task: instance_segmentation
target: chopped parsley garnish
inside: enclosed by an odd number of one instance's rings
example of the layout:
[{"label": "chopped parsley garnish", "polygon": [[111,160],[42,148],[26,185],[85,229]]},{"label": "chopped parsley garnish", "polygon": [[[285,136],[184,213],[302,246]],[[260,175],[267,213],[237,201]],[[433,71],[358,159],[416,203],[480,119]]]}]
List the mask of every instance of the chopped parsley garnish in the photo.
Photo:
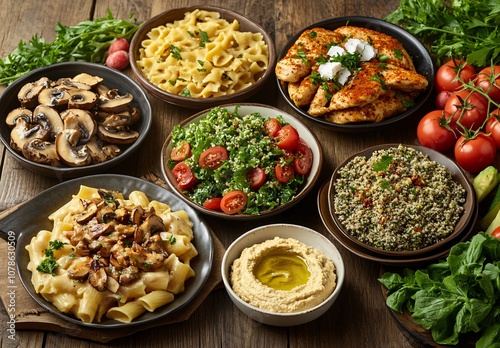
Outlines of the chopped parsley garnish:
[{"label": "chopped parsley garnish", "polygon": [[170,52],[173,58],[180,60],[182,60],[182,57],[180,53],[180,49],[177,47],[173,45],[170,45]]},{"label": "chopped parsley garnish", "polygon": [[383,155],[380,161],[373,164],[373,169],[375,172],[386,171],[389,167],[390,164],[392,160],[392,156],[387,155]]},{"label": "chopped parsley garnish", "polygon": [[387,87],[384,80],[379,76],[374,75],[370,77],[371,80],[376,81],[381,85],[384,90],[388,89],[387,88]]},{"label": "chopped parsley garnish", "polygon": [[309,65],[309,63],[306,56],[305,52],[302,50],[298,50],[297,53],[297,57],[301,59],[305,64]]},{"label": "chopped parsley garnish", "polygon": [[181,92],[181,96],[187,97],[191,97],[191,95],[190,91],[187,87]]},{"label": "chopped parsley garnish", "polygon": [[396,55],[397,60],[398,59],[402,59],[403,58],[403,54],[401,49],[398,49],[394,48],[393,50]]},{"label": "chopped parsley garnish", "polygon": [[54,272],[59,266],[57,262],[54,258],[53,251],[62,249],[65,243],[58,240],[49,240],[49,246],[45,250],[45,257],[40,264],[35,268],[40,272],[50,274],[53,276],[55,276]]},{"label": "chopped parsley garnish", "polygon": [[312,31],[308,33],[308,36],[312,38],[316,38],[317,36],[317,32],[313,31]]},{"label": "chopped parsley garnish", "polygon": [[205,44],[212,42],[209,39],[208,35],[205,31],[201,30],[200,31],[201,35],[200,42],[200,47],[205,47]]}]

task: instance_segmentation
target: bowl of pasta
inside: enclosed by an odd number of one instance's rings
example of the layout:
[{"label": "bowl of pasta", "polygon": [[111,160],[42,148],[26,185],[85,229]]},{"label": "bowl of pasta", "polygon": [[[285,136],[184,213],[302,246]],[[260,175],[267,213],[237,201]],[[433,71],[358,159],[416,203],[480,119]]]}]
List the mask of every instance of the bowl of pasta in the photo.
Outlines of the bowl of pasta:
[{"label": "bowl of pasta", "polygon": [[152,95],[171,104],[199,110],[230,102],[246,100],[261,89],[272,74],[276,57],[274,43],[271,36],[263,27],[242,15],[220,7],[200,5],[189,7],[175,8],[159,14],[142,24],[130,43],[130,65],[137,81]]},{"label": "bowl of pasta", "polygon": [[315,134],[304,124],[293,116],[275,107],[253,103],[228,104],[205,110],[195,114],[174,127],[163,146],[161,154],[162,169],[166,182],[179,197],[199,211],[209,215],[232,220],[250,220],[263,218],[280,213],[294,206],[312,190],[319,176],[323,161],[322,148]]},{"label": "bowl of pasta", "polygon": [[377,18],[357,16],[333,18],[312,24],[296,33],[283,48],[277,59],[275,71],[280,92],[289,105],[299,114],[323,127],[337,132],[354,133],[368,132],[389,127],[395,123],[419,113],[428,103],[433,91],[435,68],[432,58],[425,46],[416,38],[402,28]]},{"label": "bowl of pasta", "polygon": [[[52,187],[36,196],[0,221],[0,230],[8,232],[7,239],[16,241],[16,259],[19,278],[26,290],[39,305],[59,317],[77,325],[99,328],[119,328],[147,323],[172,314],[186,305],[200,292],[211,272],[214,250],[210,229],[192,208],[167,190],[142,179],[120,175],[103,174],[69,180]],[[28,214],[32,217],[28,222],[25,218]]]}]

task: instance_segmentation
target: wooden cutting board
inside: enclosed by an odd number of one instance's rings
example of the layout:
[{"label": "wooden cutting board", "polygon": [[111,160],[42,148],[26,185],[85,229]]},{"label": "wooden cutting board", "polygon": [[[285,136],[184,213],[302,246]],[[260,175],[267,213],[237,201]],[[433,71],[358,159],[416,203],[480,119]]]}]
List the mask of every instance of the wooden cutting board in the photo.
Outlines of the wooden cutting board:
[{"label": "wooden cutting board", "polygon": [[[190,317],[213,290],[221,285],[222,279],[220,268],[225,249],[223,245],[215,234],[211,231],[214,247],[214,255],[211,273],[206,283],[193,300],[179,310],[159,320],[139,325],[123,328],[109,329],[97,329],[73,324],[52,314],[36,303],[24,288],[16,273],[15,284],[10,283],[8,274],[14,270],[16,266],[9,268],[8,257],[0,257],[0,298],[8,315],[15,315],[15,326],[16,330],[28,329],[52,331],[105,343],[117,338],[127,336],[146,329],[181,322],[189,319]],[[153,174],[149,174],[144,178],[166,188],[163,182]],[[7,255],[8,243],[0,238],[0,255]],[[0,220],[19,207],[15,206],[0,213]]]}]

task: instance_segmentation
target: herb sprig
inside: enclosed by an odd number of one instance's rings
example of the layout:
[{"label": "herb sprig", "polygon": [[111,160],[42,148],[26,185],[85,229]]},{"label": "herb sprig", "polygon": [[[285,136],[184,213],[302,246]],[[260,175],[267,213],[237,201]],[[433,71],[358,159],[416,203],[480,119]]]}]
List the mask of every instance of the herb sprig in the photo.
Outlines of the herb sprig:
[{"label": "herb sprig", "polygon": [[25,74],[35,69],[56,63],[72,61],[84,61],[94,63],[101,63],[105,61],[108,48],[115,39],[122,38],[130,40],[139,27],[139,23],[114,18],[108,8],[106,17],[83,21],[73,26],[66,26],[58,22],[55,27],[56,37],[54,41],[47,42],[37,34],[33,35],[30,41],[26,42],[21,40],[16,48],[3,59],[0,59],[0,84],[9,84]]},{"label": "herb sprig", "polygon": [[50,274],[54,277],[54,272],[59,266],[57,262],[54,257],[53,251],[63,249],[64,243],[58,240],[51,240],[47,249],[45,249],[45,257],[40,264],[35,268],[40,272]]},{"label": "herb sprig", "polygon": [[500,2],[489,0],[400,0],[399,7],[393,12],[387,15],[384,19],[395,24],[401,25],[408,31],[416,36],[429,46],[431,52],[439,65],[451,58],[466,58],[468,63],[480,67],[488,66],[492,63],[496,65],[500,64]]}]

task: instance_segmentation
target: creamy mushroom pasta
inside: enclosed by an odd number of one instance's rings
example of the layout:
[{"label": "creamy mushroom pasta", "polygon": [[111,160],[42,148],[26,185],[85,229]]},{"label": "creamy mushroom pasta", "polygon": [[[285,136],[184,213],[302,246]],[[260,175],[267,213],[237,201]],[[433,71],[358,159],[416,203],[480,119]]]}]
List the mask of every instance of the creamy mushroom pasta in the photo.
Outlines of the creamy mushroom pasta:
[{"label": "creamy mushroom pasta", "polygon": [[52,231],[41,230],[26,247],[30,260],[28,268],[32,273],[32,283],[35,290],[62,312],[71,313],[85,323],[100,322],[103,316],[122,322],[128,323],[146,311],[152,311],[172,301],[175,295],[185,290],[185,281],[196,275],[189,262],[199,253],[191,242],[194,237],[191,222],[185,210],[172,211],[166,203],[148,199],[143,191],[132,191],[127,199],[120,193],[85,186],[81,186],[79,192],[72,199],[49,216],[54,223]]},{"label": "creamy mushroom pasta", "polygon": [[220,96],[231,94],[250,86],[256,82],[259,77],[268,67],[268,48],[261,33],[243,32],[239,31],[239,22],[235,20],[231,23],[221,18],[219,13],[202,10],[196,10],[185,13],[184,19],[176,21],[154,28],[147,34],[148,38],[142,41],[137,66],[141,72],[149,81],[163,90],[173,94],[196,98],[204,98]]}]

